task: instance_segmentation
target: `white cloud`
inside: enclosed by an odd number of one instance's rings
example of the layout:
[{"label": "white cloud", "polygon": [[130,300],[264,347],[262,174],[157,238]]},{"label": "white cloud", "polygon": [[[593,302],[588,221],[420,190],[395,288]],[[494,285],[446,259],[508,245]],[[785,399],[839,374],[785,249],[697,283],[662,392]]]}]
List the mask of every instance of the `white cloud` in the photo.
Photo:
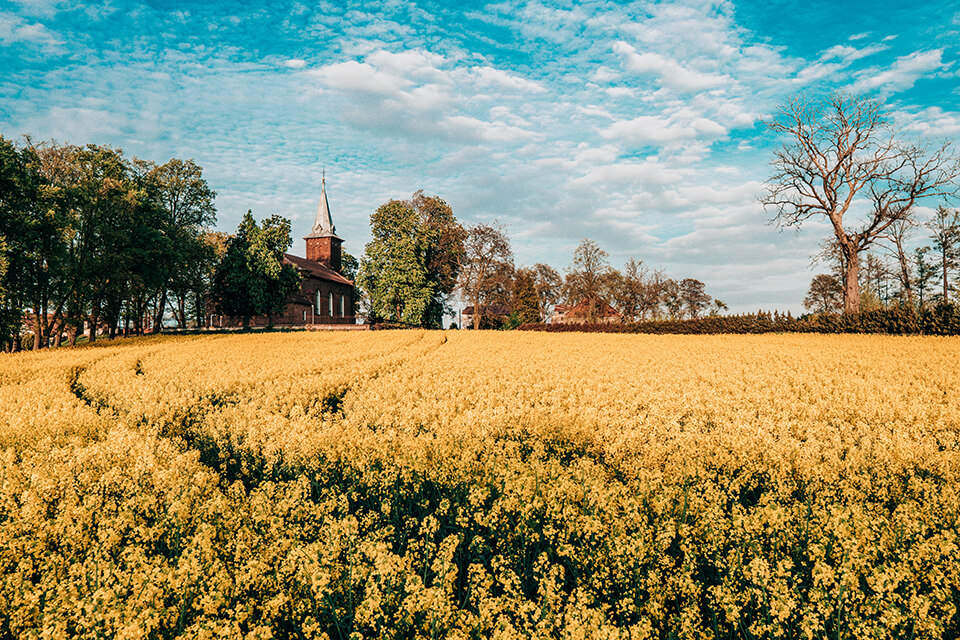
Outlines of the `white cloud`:
[{"label": "white cloud", "polygon": [[635,91],[627,87],[609,87],[604,90],[606,94],[613,98],[626,97],[632,97],[635,95]]},{"label": "white cloud", "polygon": [[615,122],[601,131],[601,135],[607,139],[620,141],[630,144],[658,144],[665,145],[679,141],[701,138],[716,138],[726,135],[727,129],[718,123],[703,117],[694,118],[684,122],[657,116],[640,116],[630,120]]},{"label": "white cloud", "polygon": [[701,72],[687,68],[674,60],[652,52],[637,53],[636,49],[625,42],[621,41],[614,44],[614,51],[621,56],[624,65],[628,70],[644,75],[651,75],[656,77],[662,86],[682,92],[700,91],[719,87],[731,81],[728,76]]},{"label": "white cloud", "polygon": [[894,114],[895,119],[906,131],[917,134],[924,138],[939,138],[960,137],[960,112],[948,112],[939,107],[930,107],[917,111],[901,111]]},{"label": "white cloud", "polygon": [[866,91],[881,88],[888,91],[899,91],[911,88],[919,78],[946,67],[942,60],[943,48],[924,51],[918,51],[898,58],[888,69],[868,68],[858,73],[858,79],[853,85],[854,91]]},{"label": "white cloud", "polygon": [[287,68],[294,69],[303,69],[306,65],[306,61],[302,59],[289,59],[283,63]]},{"label": "white cloud", "polygon": [[63,40],[56,34],[39,22],[30,22],[12,13],[0,13],[0,44],[10,45],[18,43],[28,43],[37,45],[46,50],[54,50],[64,44]]},{"label": "white cloud", "polygon": [[478,85],[482,87],[492,87],[520,92],[537,93],[544,93],[547,89],[541,84],[521,77],[489,66],[471,68],[470,73],[475,76]]}]

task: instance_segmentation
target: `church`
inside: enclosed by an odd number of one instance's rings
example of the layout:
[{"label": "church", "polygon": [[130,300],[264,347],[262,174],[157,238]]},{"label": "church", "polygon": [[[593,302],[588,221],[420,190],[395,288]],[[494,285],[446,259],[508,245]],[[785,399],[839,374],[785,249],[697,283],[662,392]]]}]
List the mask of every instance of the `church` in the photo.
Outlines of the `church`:
[{"label": "church", "polygon": [[[283,313],[273,318],[273,326],[284,327],[319,325],[355,325],[354,305],[355,293],[353,283],[342,274],[341,246],[344,241],[336,235],[336,230],[333,224],[323,178],[321,195],[313,227],[304,238],[306,258],[284,253],[283,262],[296,268],[302,278],[300,290],[287,298]],[[267,319],[259,317],[251,320],[251,325],[267,325]]]}]

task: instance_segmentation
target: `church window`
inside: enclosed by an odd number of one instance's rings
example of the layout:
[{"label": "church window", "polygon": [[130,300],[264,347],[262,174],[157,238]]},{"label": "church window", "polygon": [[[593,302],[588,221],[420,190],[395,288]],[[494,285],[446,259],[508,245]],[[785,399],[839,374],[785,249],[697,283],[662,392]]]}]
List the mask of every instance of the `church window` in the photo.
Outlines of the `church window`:
[{"label": "church window", "polygon": [[345,316],[345,296],[341,294],[340,299],[340,316],[343,317]]},{"label": "church window", "polygon": [[318,315],[321,309],[321,293],[319,289],[315,293],[315,303],[314,307]]},{"label": "church window", "polygon": [[334,312],[334,297],[333,292],[330,292],[328,298],[328,315],[333,318]]}]

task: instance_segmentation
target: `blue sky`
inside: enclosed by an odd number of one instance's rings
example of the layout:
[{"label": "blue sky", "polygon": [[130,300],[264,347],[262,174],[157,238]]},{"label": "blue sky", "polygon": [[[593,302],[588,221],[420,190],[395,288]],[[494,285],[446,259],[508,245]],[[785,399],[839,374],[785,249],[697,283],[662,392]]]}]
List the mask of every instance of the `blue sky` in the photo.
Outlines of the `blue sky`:
[{"label": "blue sky", "polygon": [[350,252],[359,255],[369,238],[368,216],[382,202],[420,189],[443,196],[465,224],[496,221],[507,225],[519,265],[542,261],[563,270],[580,238],[590,237],[607,250],[615,267],[632,256],[675,277],[697,277],[736,311],[779,308],[797,311],[812,274],[810,255],[829,232],[823,224],[810,224],[801,233],[777,231],[758,202],[777,140],[762,125],[779,103],[801,92],[823,93],[835,88],[875,93],[886,100],[893,119],[911,138],[960,140],[960,8],[954,3],[787,1],[649,3],[645,2],[350,3],[108,2],[87,5],[49,0],[0,1],[0,135],[111,145],[144,159],[194,158],[218,193],[219,228],[232,231],[247,208],[260,217],[279,212],[293,221],[296,253],[312,221],[325,167],[333,219]]}]

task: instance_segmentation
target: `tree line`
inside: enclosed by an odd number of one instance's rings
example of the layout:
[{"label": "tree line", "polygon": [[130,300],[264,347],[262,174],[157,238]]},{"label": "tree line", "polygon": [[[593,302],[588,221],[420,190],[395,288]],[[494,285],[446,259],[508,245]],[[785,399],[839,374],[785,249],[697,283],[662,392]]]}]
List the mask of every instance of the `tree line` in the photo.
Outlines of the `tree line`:
[{"label": "tree line", "polygon": [[[84,334],[91,343],[103,332],[110,337],[160,332],[171,319],[179,329],[208,327],[213,313],[233,316],[248,326],[251,316],[279,314],[289,294],[299,289],[300,276],[294,267],[283,263],[283,254],[291,244],[290,221],[274,214],[258,224],[249,210],[232,236],[212,230],[216,222],[215,195],[196,162],[174,158],[162,164],[125,156],[122,150],[96,145],[76,146],[48,141],[36,143],[27,138],[19,145],[0,136],[0,348],[7,351],[75,343]],[[24,345],[21,332],[32,340]]]},{"label": "tree line", "polygon": [[[707,295],[703,282],[690,278],[675,280],[631,257],[621,270],[610,266],[608,253],[592,240],[581,240],[564,275],[543,262],[528,266],[516,266],[510,239],[505,228],[495,223],[466,226],[457,221],[450,206],[438,196],[427,196],[420,190],[407,200],[392,200],[379,207],[371,217],[371,239],[359,261],[356,283],[362,295],[363,311],[370,322],[441,328],[444,316],[454,312],[451,302],[458,299],[472,308],[472,328],[513,328],[522,324],[546,322],[559,305],[577,308],[582,322],[593,322],[603,317],[622,323],[648,319],[696,317],[725,310],[726,304]],[[617,312],[609,316],[608,306]]]},{"label": "tree line", "polygon": [[[925,221],[916,216],[896,221],[887,232],[879,236],[871,249],[863,253],[859,273],[862,311],[899,307],[920,311],[946,303],[955,303],[960,296],[957,273],[960,268],[960,211],[940,205]],[[816,313],[840,313],[843,309],[844,279],[846,275],[844,256],[836,241],[830,239],[822,244],[820,252],[814,256],[815,261],[828,266],[830,272],[814,275],[803,303],[806,309]]]},{"label": "tree line", "polygon": [[29,140],[19,145],[0,136],[0,344],[8,350],[21,347],[19,337],[24,320],[32,332],[34,349],[66,340],[72,345],[85,330],[91,342],[104,327],[111,337],[119,333],[138,333],[162,327],[162,317],[169,312],[182,327],[194,316],[201,325],[218,252],[226,237],[211,230],[216,220],[214,193],[203,177],[201,168],[190,160],[173,159],[162,164],[125,156],[120,150],[97,145],[77,146]]}]

